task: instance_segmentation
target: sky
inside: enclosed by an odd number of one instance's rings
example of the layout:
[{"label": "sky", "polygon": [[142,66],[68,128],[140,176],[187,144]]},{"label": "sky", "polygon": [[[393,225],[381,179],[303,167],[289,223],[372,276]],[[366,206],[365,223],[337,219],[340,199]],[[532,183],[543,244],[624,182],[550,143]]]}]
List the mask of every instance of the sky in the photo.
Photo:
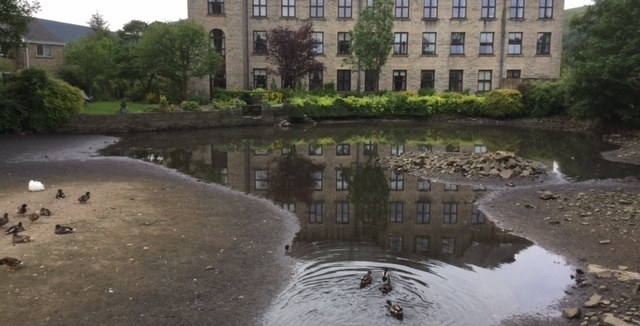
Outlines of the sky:
[{"label": "sky", "polygon": [[[123,25],[133,20],[140,20],[150,23],[154,21],[175,21],[181,19],[187,18],[187,0],[104,0],[100,1],[92,0],[39,0],[41,7],[40,12],[36,13],[34,17],[73,24],[83,25],[88,26],[88,22],[94,13],[99,12],[108,24],[110,30],[115,31],[121,29]],[[592,0],[565,0],[565,9],[580,7],[585,5],[592,4]],[[238,0],[228,0],[231,1],[240,1]]]}]

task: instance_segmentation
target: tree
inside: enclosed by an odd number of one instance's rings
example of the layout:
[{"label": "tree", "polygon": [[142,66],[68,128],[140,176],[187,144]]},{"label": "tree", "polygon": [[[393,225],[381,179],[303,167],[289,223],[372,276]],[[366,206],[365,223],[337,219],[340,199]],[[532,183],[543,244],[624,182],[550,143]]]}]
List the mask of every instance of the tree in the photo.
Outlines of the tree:
[{"label": "tree", "polygon": [[139,41],[139,51],[140,59],[150,64],[149,73],[154,73],[167,78],[178,94],[182,99],[189,99],[188,83],[190,77],[203,77],[209,75],[214,75],[222,60],[220,56],[210,47],[208,36],[203,27],[191,20],[182,20],[176,23],[168,23],[156,22],[151,24]]},{"label": "tree", "polygon": [[132,20],[124,25],[122,29],[116,32],[118,41],[116,50],[114,56],[116,74],[127,86],[127,97],[131,100],[142,100],[146,94],[152,91],[152,86],[157,77],[152,68],[154,62],[149,62],[140,59],[139,50],[139,41],[145,33],[149,26],[149,24],[145,22],[137,20]]},{"label": "tree", "polygon": [[77,86],[86,90],[90,96],[95,97],[94,90],[95,86],[99,86],[103,93],[108,93],[110,90],[110,81],[115,72],[113,68],[114,64],[113,57],[114,59],[115,43],[111,37],[95,38],[90,36],[68,44],[65,49],[64,68],[68,74],[74,75],[81,83]]},{"label": "tree", "polygon": [[640,126],[640,51],[640,34],[637,33],[640,28],[640,8],[635,1],[621,0],[596,0],[594,5],[588,6],[583,14],[573,20],[571,24],[577,35],[577,41],[573,43],[567,54],[567,62],[571,69],[567,79],[567,99],[571,106],[568,111],[577,116],[609,122],[622,122]]},{"label": "tree", "polygon": [[21,47],[23,43],[22,38],[28,31],[28,25],[33,19],[32,15],[40,10],[40,4],[36,1],[30,2],[26,0],[0,0],[0,54],[5,54],[10,50]]},{"label": "tree", "polygon": [[[379,74],[382,68],[386,63],[394,41],[393,27],[394,25],[394,0],[373,0],[373,6],[367,6],[362,12],[351,33],[352,44],[351,45],[351,56],[345,60],[345,63],[352,65],[354,70],[359,71],[363,69],[372,73],[372,83],[374,90],[378,90],[379,78]],[[360,80],[358,77],[358,83],[357,90],[360,91]]]},{"label": "tree", "polygon": [[267,35],[268,52],[267,61],[274,64],[277,68],[273,72],[282,77],[283,88],[296,88],[299,81],[311,71],[324,69],[324,64],[316,60],[317,45],[313,35],[313,24],[309,22],[303,25],[297,30],[292,30],[287,27],[278,27],[271,29]]},{"label": "tree", "polygon": [[96,34],[109,33],[109,26],[105,19],[103,17],[99,12],[100,11],[96,11],[92,16],[89,22],[87,22],[92,29],[93,29],[95,35]]}]

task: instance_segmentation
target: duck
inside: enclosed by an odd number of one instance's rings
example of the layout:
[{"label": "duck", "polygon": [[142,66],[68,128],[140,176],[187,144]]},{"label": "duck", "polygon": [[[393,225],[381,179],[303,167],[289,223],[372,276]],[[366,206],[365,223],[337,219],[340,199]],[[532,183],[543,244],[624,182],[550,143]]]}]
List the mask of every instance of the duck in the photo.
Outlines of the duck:
[{"label": "duck", "polygon": [[362,288],[372,283],[372,279],[373,279],[371,271],[368,271],[367,274],[362,277],[360,283],[360,288]]},{"label": "duck", "polygon": [[27,204],[23,204],[17,208],[17,214],[22,215],[26,214],[27,210],[28,210],[27,208]]},{"label": "duck", "polygon": [[25,235],[21,235],[14,233],[13,235],[12,242],[15,243],[26,243],[30,242],[32,238],[29,236]]},{"label": "duck", "polygon": [[42,207],[40,210],[40,215],[47,216],[51,216],[51,211],[49,209]]},{"label": "duck", "polygon": [[389,278],[386,283],[382,284],[379,289],[380,289],[381,292],[385,294],[391,292],[393,288],[391,284],[391,282]]},{"label": "duck", "polygon": [[67,226],[63,226],[59,224],[58,223],[55,227],[54,233],[57,234],[69,234],[75,232],[75,229],[71,227]]},{"label": "duck", "polygon": [[90,192],[87,191],[86,194],[83,195],[78,198],[77,201],[82,204],[86,204],[90,198]]},{"label": "duck", "polygon": [[62,199],[66,197],[63,191],[61,190],[63,189],[58,189],[57,193],[55,198],[58,199]]},{"label": "duck", "polygon": [[386,300],[387,304],[389,307],[389,311],[391,315],[397,318],[402,319],[403,317],[403,310],[401,306],[397,304],[395,304],[390,300]]},{"label": "duck", "polygon": [[385,268],[382,274],[382,281],[385,282],[389,279],[391,275],[389,270],[387,269],[389,268]]},{"label": "duck", "polygon": [[25,230],[23,226],[22,227],[22,222],[20,222],[16,225],[14,225],[8,228],[5,232],[5,234],[15,234],[21,232]]},{"label": "duck", "polygon": [[22,261],[12,257],[5,257],[1,259],[0,260],[0,265],[6,265],[10,268],[8,269],[12,270],[12,271],[16,269],[21,265],[22,265]]},{"label": "duck", "polygon": [[3,217],[0,218],[0,227],[2,227],[7,224],[8,224],[9,220],[8,213],[5,212],[3,216]]},{"label": "duck", "polygon": [[40,216],[41,215],[37,212],[29,214],[28,219],[32,222],[34,222],[38,220]]},{"label": "duck", "polygon": [[579,285],[587,280],[584,272],[582,269],[576,269],[576,270],[575,274],[571,275],[571,279],[575,280],[575,282]]}]

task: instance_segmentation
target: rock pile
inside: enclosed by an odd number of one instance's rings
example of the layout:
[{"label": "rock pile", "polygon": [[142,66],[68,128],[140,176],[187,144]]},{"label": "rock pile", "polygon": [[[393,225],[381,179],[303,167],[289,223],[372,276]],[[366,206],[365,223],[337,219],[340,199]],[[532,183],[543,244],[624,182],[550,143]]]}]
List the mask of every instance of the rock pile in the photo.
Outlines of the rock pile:
[{"label": "rock pile", "polygon": [[412,173],[429,176],[451,174],[457,174],[468,178],[481,177],[499,177],[503,179],[509,179],[515,177],[536,177],[547,172],[545,168],[541,163],[519,157],[512,153],[501,151],[489,153],[481,153],[440,152],[422,153],[408,152],[398,156],[376,158],[376,163],[384,168],[401,173]]}]

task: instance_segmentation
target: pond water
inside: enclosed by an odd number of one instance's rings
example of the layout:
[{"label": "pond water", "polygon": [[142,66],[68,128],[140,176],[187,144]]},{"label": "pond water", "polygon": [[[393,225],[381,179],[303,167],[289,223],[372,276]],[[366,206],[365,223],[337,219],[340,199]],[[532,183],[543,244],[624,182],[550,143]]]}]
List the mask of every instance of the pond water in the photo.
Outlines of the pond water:
[{"label": "pond water", "polygon": [[[102,151],[103,155],[126,156],[151,162],[180,171],[206,182],[213,182],[257,196],[266,197],[298,217],[301,228],[287,253],[295,260],[293,280],[283,293],[278,294],[264,321],[264,325],[363,325],[367,324],[460,325],[499,324],[501,320],[527,315],[556,316],[560,313],[552,305],[562,299],[573,269],[563,258],[552,254],[524,239],[502,231],[484,216],[475,203],[488,193],[483,186],[443,183],[385,171],[371,164],[373,157],[420,151],[490,152],[504,150],[547,164],[550,171],[569,181],[640,176],[640,168],[634,165],[604,161],[599,153],[611,148],[594,135],[496,126],[450,126],[426,127],[407,122],[379,123],[296,127],[289,130],[266,127],[132,134]],[[392,318],[384,303],[389,299],[405,308],[403,321]],[[382,270],[390,269],[393,290],[386,294],[380,292]],[[359,288],[359,279],[372,270],[373,283],[363,288]]]}]

